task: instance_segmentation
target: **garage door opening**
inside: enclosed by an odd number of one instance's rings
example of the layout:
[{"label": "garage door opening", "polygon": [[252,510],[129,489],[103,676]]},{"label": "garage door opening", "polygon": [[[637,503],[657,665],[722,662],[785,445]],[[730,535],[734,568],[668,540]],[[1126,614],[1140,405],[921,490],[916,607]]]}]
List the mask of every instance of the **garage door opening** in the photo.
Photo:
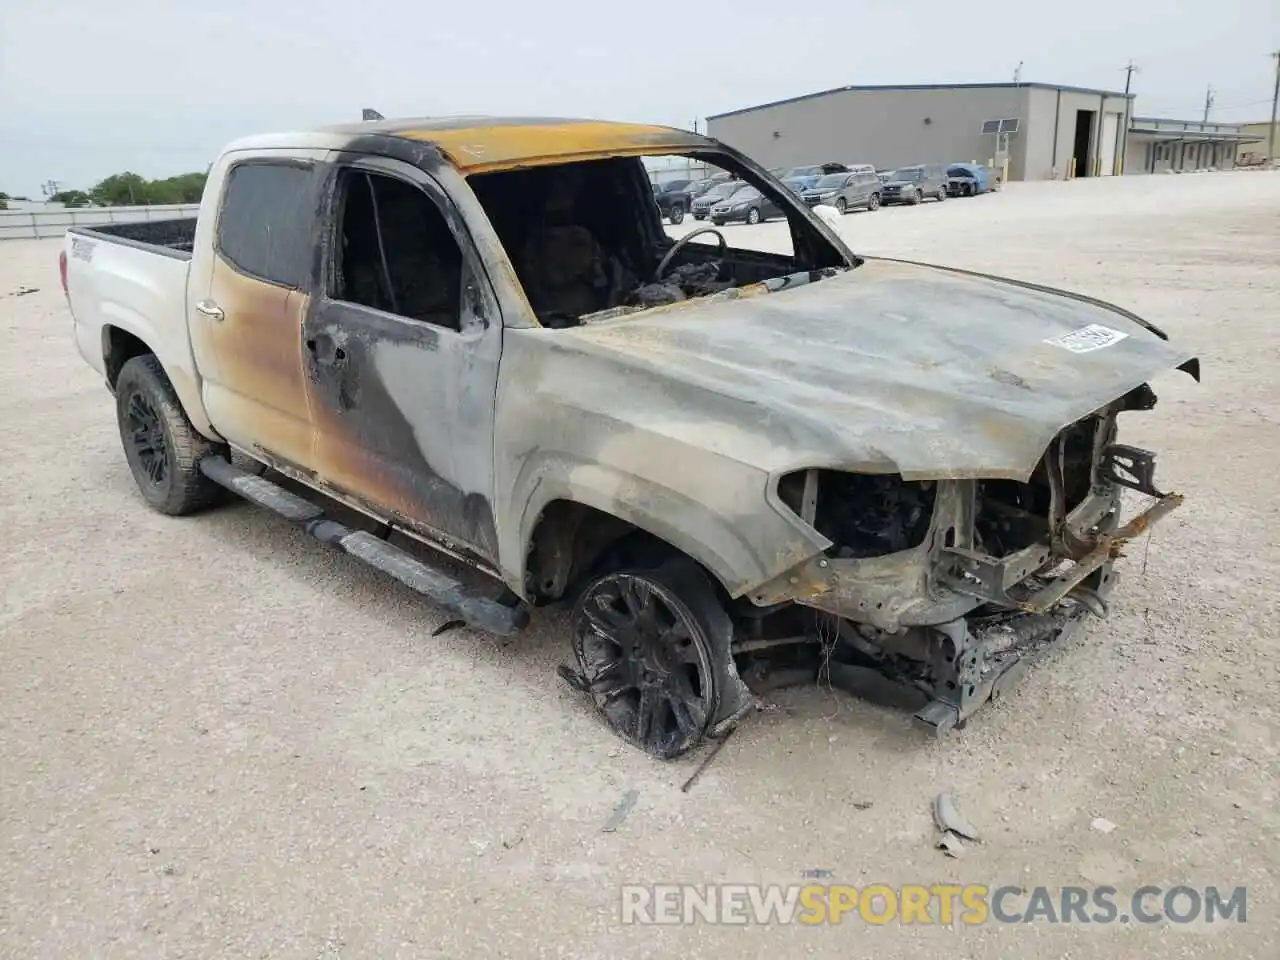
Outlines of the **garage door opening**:
[{"label": "garage door opening", "polygon": [[1073,157],[1076,177],[1084,177],[1093,175],[1091,149],[1096,112],[1089,110],[1078,110],[1073,145]]}]

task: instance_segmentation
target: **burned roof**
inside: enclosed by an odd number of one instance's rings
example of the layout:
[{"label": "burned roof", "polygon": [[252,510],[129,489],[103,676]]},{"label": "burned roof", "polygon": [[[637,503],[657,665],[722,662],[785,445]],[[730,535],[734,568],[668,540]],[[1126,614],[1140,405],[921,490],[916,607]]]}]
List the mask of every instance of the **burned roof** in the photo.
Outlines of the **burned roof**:
[{"label": "burned roof", "polygon": [[665,151],[684,151],[717,147],[716,141],[693,133],[659,125],[578,119],[471,116],[401,119],[346,124],[324,128],[325,132],[354,136],[382,135],[435,145],[462,173],[475,173],[509,168],[609,156],[636,156]]}]

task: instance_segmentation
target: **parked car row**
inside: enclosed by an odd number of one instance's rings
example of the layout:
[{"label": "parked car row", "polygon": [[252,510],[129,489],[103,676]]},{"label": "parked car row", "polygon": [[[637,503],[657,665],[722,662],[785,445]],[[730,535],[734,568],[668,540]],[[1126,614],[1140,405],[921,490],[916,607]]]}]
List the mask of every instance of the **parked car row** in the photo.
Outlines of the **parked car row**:
[{"label": "parked car row", "polygon": [[[911,165],[893,170],[876,170],[871,164],[827,163],[774,168],[769,171],[810,206],[828,205],[843,213],[858,209],[875,210],[885,204],[916,205],[928,199],[942,201],[948,197],[974,196],[996,188],[985,167],[969,163]],[[697,220],[709,220],[717,226],[732,222],[755,224],[784,213],[773,199],[725,171],[701,180],[679,179],[653,184],[655,199],[663,217],[679,225],[687,212]]]}]

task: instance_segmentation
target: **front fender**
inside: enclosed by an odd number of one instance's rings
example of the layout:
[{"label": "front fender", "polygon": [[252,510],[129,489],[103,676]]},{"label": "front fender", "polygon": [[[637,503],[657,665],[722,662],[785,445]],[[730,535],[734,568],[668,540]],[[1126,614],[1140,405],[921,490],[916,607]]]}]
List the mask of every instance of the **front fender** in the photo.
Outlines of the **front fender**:
[{"label": "front fender", "polygon": [[805,527],[774,509],[767,498],[767,474],[744,474],[741,490],[726,489],[723,497],[711,502],[695,498],[675,487],[601,463],[557,455],[531,458],[519,475],[511,502],[511,514],[519,521],[500,526],[511,533],[499,547],[503,570],[509,584],[523,584],[528,546],[536,524],[548,504],[558,499],[578,503],[626,521],[662,540],[707,568],[733,598],[744,594],[822,550],[824,541],[815,541]]}]

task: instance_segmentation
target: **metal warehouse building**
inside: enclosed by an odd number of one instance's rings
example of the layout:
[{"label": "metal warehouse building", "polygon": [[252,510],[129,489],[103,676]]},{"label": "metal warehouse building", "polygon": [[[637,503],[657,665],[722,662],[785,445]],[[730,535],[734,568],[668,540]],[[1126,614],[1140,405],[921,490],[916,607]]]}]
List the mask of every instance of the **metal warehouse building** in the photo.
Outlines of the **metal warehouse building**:
[{"label": "metal warehouse building", "polygon": [[969,161],[1002,165],[1007,159],[1009,180],[1042,179],[1067,176],[1073,168],[1076,176],[1110,175],[1125,170],[1126,137],[1132,115],[1132,94],[1037,83],[997,83],[893,86],[849,86],[707,117],[708,131],[770,167],[829,161],[864,162],[884,168],[915,163]]}]

